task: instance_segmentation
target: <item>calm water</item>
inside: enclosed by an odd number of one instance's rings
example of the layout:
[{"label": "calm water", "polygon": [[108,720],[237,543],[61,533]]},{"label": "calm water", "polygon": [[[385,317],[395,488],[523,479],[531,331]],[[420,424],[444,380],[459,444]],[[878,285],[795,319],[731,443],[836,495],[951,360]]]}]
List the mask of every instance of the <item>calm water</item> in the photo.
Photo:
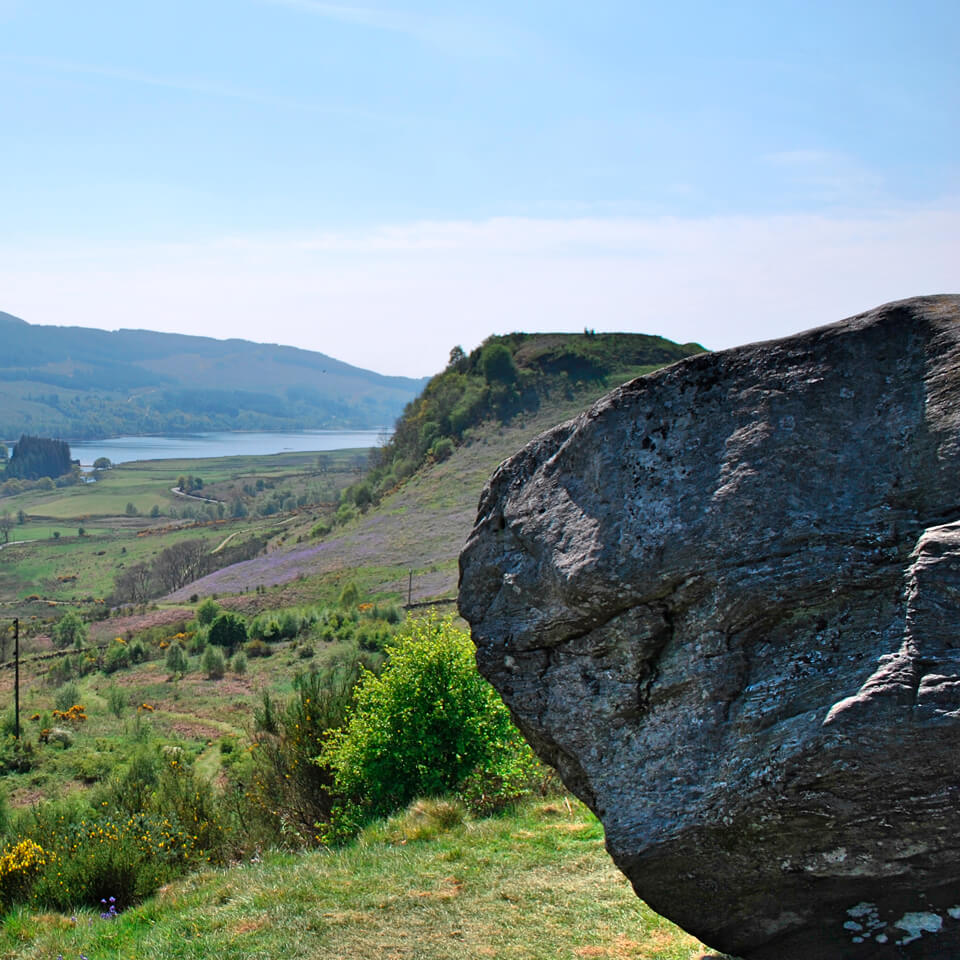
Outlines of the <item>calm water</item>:
[{"label": "calm water", "polygon": [[82,466],[90,467],[97,458],[106,457],[116,464],[139,460],[210,458],[242,455],[265,455],[285,452],[322,451],[371,447],[377,445],[383,434],[383,430],[340,431],[330,430],[316,430],[291,433],[269,432],[216,432],[182,436],[137,436],[119,437],[101,441],[69,441],[72,458],[80,460]]}]

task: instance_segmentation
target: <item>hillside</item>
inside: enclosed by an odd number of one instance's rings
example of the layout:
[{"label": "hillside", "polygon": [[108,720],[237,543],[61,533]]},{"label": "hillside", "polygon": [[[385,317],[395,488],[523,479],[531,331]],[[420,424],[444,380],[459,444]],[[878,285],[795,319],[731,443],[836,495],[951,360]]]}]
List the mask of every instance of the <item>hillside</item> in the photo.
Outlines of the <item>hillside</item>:
[{"label": "hillside", "polygon": [[[576,415],[609,390],[634,377],[703,350],[698,344],[679,345],[659,337],[625,334],[516,334],[491,338],[469,356],[455,354],[446,370],[431,379],[421,395],[408,405],[389,444],[372,454],[377,462],[370,474],[344,491],[336,525],[327,531],[314,514],[294,521],[269,553],[218,571],[171,595],[168,599],[179,603],[194,595],[229,594],[284,585],[283,602],[309,601],[328,592],[322,585],[327,580],[355,579],[365,593],[406,599],[413,571],[411,598],[415,601],[454,596],[457,579],[457,556],[473,525],[479,493],[496,466],[540,433]],[[484,352],[502,345],[509,350],[515,376],[510,384],[488,379],[483,370]]]},{"label": "hillside", "polygon": [[112,332],[75,327],[36,326],[0,311],[0,436],[14,438],[22,432],[85,439],[127,434],[194,432],[209,430],[338,428],[374,428],[391,423],[422,387],[424,380],[384,376],[346,364],[320,353],[277,345],[126,329]]}]

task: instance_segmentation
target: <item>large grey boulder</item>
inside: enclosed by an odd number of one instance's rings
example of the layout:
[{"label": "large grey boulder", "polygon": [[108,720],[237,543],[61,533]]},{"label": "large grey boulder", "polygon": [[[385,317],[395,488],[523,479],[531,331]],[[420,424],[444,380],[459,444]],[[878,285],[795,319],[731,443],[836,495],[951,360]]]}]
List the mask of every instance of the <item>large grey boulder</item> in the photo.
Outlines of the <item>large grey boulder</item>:
[{"label": "large grey boulder", "polygon": [[960,958],[960,296],[906,300],[787,339],[694,357],[615,390],[578,418],[543,435],[498,469],[481,497],[477,524],[461,556],[460,610],[472,626],[480,669],[497,687],[530,742],[603,821],[610,853],[645,901],[714,948],[746,958]]}]

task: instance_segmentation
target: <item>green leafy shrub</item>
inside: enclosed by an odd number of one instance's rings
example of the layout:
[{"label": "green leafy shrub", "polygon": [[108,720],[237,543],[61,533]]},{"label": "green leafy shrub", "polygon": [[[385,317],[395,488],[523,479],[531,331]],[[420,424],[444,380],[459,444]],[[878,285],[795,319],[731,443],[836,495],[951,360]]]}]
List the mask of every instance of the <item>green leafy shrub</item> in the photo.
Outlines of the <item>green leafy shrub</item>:
[{"label": "green leafy shrub", "polygon": [[342,589],[338,599],[339,606],[343,608],[352,608],[356,607],[360,599],[359,590],[355,582],[349,581]]},{"label": "green leafy shrub", "polygon": [[66,682],[55,692],[54,699],[54,704],[57,709],[61,711],[66,711],[80,700],[80,693],[77,684],[73,682]]},{"label": "green leafy shrub", "polygon": [[207,648],[208,642],[208,630],[204,628],[196,631],[187,641],[187,652],[191,655],[200,655]]},{"label": "green leafy shrub", "polygon": [[119,640],[116,640],[108,647],[103,659],[103,669],[105,673],[109,674],[130,666],[131,660],[130,652],[126,644]]},{"label": "green leafy shrub", "polygon": [[106,691],[108,708],[113,715],[118,719],[122,718],[129,704],[128,695],[119,687],[112,685]]},{"label": "green leafy shrub", "polygon": [[71,756],[74,779],[89,784],[101,781],[108,776],[113,764],[112,758],[107,754],[89,750],[85,750]]},{"label": "green leafy shrub", "polygon": [[167,650],[165,661],[166,668],[172,676],[181,676],[187,672],[188,668],[188,658],[183,648],[177,640],[170,644]]},{"label": "green leafy shrub", "polygon": [[226,612],[218,615],[209,626],[208,638],[210,643],[230,650],[246,642],[248,634],[246,622],[243,617],[237,614]]},{"label": "green leafy shrub", "polygon": [[203,669],[206,674],[208,679],[215,680],[223,679],[226,669],[225,659],[222,652],[215,647],[211,646],[206,649],[203,655],[201,663]]},{"label": "green leafy shrub", "polygon": [[363,666],[358,660],[346,660],[323,671],[296,675],[293,682],[294,694],[284,706],[278,706],[264,691],[261,704],[255,711],[255,748],[253,752],[255,767],[248,791],[252,806],[258,814],[271,842],[309,844],[321,840],[328,831],[317,824],[329,825],[336,800],[331,791],[333,777],[330,768],[315,762],[329,732],[342,724]]},{"label": "green leafy shrub", "polygon": [[68,681],[77,674],[75,672],[72,657],[64,656],[53,661],[46,674],[46,680],[49,685],[54,686],[59,686]]},{"label": "green leafy shrub", "polygon": [[248,630],[248,635],[253,638],[269,642],[273,642],[279,639],[280,633],[280,627],[279,620],[274,616],[262,616],[256,618]]},{"label": "green leafy shrub", "polygon": [[193,769],[181,752],[162,764],[153,801],[153,809],[164,814],[190,830],[197,849],[205,851],[210,858],[218,859],[224,843],[224,832],[216,796],[211,784]]},{"label": "green leafy shrub", "polygon": [[207,597],[201,602],[196,611],[196,619],[199,624],[204,626],[208,626],[214,621],[221,611],[219,604],[212,597]]},{"label": "green leafy shrub", "polygon": [[9,804],[6,793],[0,789],[0,838],[7,836],[11,827],[11,820]]},{"label": "green leafy shrub", "polygon": [[403,617],[402,609],[396,604],[384,603],[386,604],[375,603],[363,612],[364,617],[374,620],[382,620],[391,625],[399,624]]},{"label": "green leafy shrub", "polygon": [[284,610],[279,617],[277,627],[277,639],[292,639],[296,637],[300,631],[301,625],[301,619],[297,612],[293,610]]},{"label": "green leafy shrub", "polygon": [[102,899],[114,896],[120,909],[142,899],[155,891],[159,886],[206,859],[193,833],[171,817],[142,813],[113,818],[58,814],[57,808],[46,809],[41,807],[28,837],[54,856],[47,858],[32,888],[30,899],[40,906],[66,911],[81,905],[97,906]]},{"label": "green leafy shrub", "polygon": [[447,619],[434,616],[410,622],[387,648],[388,658],[380,674],[364,673],[357,686],[355,701],[342,728],[329,735],[320,757],[333,771],[335,788],[345,802],[340,811],[340,827],[348,830],[368,817],[392,813],[419,796],[438,796],[455,790],[471,776],[494,777],[506,766],[532,761],[532,754],[511,721],[509,713],[491,686],[477,673],[470,636]]},{"label": "green leafy shrub", "polygon": [[143,640],[138,638],[130,642],[128,646],[130,661],[133,665],[145,662],[149,659],[149,652],[147,647]]},{"label": "green leafy shrub", "polygon": [[151,809],[152,793],[157,783],[160,769],[160,759],[152,744],[141,744],[137,748],[124,769],[118,771],[101,787],[98,795],[102,800],[93,799],[94,807],[105,804],[109,808],[132,814],[136,814]]},{"label": "green leafy shrub", "polygon": [[87,641],[87,625],[79,614],[73,610],[69,610],[57,623],[54,627],[51,636],[52,642],[57,649],[65,649],[71,646],[80,647]]},{"label": "green leafy shrub", "polygon": [[434,441],[430,448],[429,453],[432,458],[438,462],[443,462],[451,457],[455,449],[453,440],[448,437],[441,437]]},{"label": "green leafy shrub", "polygon": [[35,750],[31,742],[24,739],[18,739],[9,733],[0,740],[0,774],[13,773],[24,773],[29,771],[34,767],[36,760]]},{"label": "green leafy shrub", "polygon": [[343,525],[355,519],[359,516],[359,512],[355,506],[349,503],[342,503],[338,508],[335,515],[335,523],[338,525]]},{"label": "green leafy shrub", "polygon": [[241,650],[236,653],[232,659],[231,664],[231,671],[238,676],[247,673],[248,662],[246,654]]},{"label": "green leafy shrub", "polygon": [[78,676],[83,677],[95,672],[99,670],[101,666],[99,655],[98,657],[90,653],[83,656],[78,655],[74,658],[73,669]]},{"label": "green leafy shrub", "polygon": [[355,633],[355,638],[357,643],[361,650],[372,652],[381,652],[389,639],[390,633],[385,629],[377,629],[377,627],[370,625],[365,625],[358,628]]}]

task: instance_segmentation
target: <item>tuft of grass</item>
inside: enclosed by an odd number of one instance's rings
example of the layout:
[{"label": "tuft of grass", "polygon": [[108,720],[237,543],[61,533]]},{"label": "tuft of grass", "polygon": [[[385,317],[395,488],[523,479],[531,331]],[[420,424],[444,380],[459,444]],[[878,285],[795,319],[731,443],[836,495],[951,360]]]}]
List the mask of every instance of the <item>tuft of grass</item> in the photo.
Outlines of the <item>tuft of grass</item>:
[{"label": "tuft of grass", "polygon": [[386,835],[391,842],[398,842],[432,840],[442,834],[462,825],[467,817],[467,810],[461,802],[446,798],[428,798],[415,801],[403,813],[388,819],[385,827]]},{"label": "tuft of grass", "polygon": [[[577,960],[586,956],[636,960],[694,960],[705,953],[703,945],[654,913],[637,898],[604,851],[601,825],[578,803],[528,803],[499,818],[474,821],[445,801],[418,801],[402,816],[373,824],[348,848],[300,854],[272,853],[227,869],[213,870],[168,885],[155,898],[105,921],[94,911],[81,912],[75,922],[52,914],[36,915],[19,907],[7,915],[0,926],[0,957],[39,960],[62,956],[227,960],[323,958],[331,960],[389,957],[399,960],[457,960],[491,956],[508,960]],[[413,838],[421,823],[432,823],[431,834]]]}]

